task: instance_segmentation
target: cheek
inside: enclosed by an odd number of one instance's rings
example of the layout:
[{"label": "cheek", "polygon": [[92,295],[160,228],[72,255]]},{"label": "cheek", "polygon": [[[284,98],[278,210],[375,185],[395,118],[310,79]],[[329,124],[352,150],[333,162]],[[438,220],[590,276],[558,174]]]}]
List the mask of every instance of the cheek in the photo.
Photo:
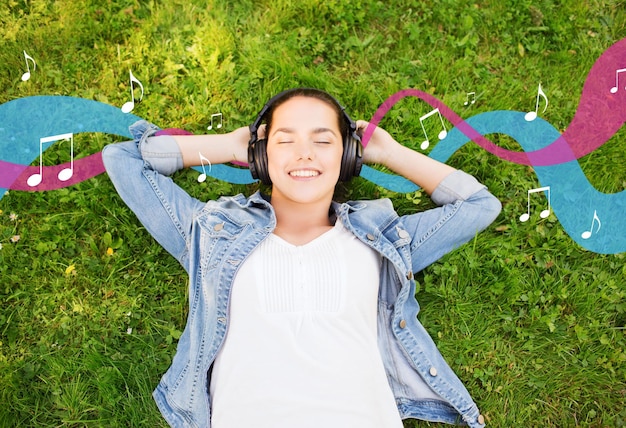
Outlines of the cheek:
[{"label": "cheek", "polygon": [[272,181],[275,181],[280,173],[284,168],[286,162],[285,158],[286,158],[285,154],[278,150],[267,149],[267,171]]},{"label": "cheek", "polygon": [[332,153],[329,157],[328,162],[332,164],[337,168],[341,167],[343,152],[343,147],[340,147]]},{"label": "cheek", "polygon": [[267,163],[268,167],[269,167],[276,164],[280,162],[280,157],[281,159],[280,153],[268,146],[266,150]]}]

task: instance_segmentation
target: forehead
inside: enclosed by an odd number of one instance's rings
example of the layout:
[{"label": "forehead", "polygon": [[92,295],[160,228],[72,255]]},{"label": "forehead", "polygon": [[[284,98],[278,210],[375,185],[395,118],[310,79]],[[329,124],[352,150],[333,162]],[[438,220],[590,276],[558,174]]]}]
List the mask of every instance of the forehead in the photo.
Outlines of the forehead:
[{"label": "forehead", "polygon": [[315,98],[303,96],[296,96],[281,103],[274,111],[272,117],[272,121],[275,125],[281,122],[319,124],[315,122],[323,122],[328,125],[339,126],[339,120],[338,115],[335,109],[325,101]]}]

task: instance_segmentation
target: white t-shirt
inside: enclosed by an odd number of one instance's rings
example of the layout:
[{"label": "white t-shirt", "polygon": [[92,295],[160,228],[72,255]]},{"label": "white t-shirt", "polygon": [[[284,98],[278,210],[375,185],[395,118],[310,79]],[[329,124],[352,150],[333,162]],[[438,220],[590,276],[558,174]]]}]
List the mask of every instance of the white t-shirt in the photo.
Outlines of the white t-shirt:
[{"label": "white t-shirt", "polygon": [[231,297],[229,329],[224,344],[215,361],[211,378],[212,415],[211,424],[213,428],[238,428],[250,426],[257,428],[340,428],[378,428],[403,427],[385,372],[377,343],[377,314],[380,256],[356,238],[338,221],[334,228],[305,245],[295,247],[274,234],[265,240],[249,257],[235,278]]}]

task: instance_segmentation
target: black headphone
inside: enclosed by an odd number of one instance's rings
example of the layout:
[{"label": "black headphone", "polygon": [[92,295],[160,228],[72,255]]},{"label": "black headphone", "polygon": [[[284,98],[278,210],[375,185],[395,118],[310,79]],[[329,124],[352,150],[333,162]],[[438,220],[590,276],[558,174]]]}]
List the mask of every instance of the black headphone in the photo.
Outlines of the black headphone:
[{"label": "black headphone", "polygon": [[344,107],[334,98],[325,92],[315,89],[305,88],[296,88],[281,92],[270,99],[261,110],[256,119],[249,127],[251,135],[248,148],[248,162],[251,174],[254,179],[259,179],[263,184],[270,185],[271,181],[268,170],[267,145],[267,138],[259,139],[257,133],[260,126],[265,117],[268,110],[278,101],[286,97],[295,96],[300,94],[305,95],[317,92],[324,94],[326,98],[330,98],[342,112],[347,128],[346,134],[342,135],[343,145],[343,152],[339,180],[342,181],[349,181],[352,177],[359,176],[363,163],[361,139],[357,133],[357,129],[356,124],[347,114]]}]

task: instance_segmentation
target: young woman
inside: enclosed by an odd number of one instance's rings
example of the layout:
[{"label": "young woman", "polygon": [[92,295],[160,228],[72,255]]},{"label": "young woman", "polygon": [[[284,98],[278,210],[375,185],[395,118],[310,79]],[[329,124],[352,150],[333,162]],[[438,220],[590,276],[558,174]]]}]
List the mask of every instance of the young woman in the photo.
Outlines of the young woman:
[{"label": "young woman", "polygon": [[[170,426],[227,428],[240,427],[401,427],[405,417],[482,427],[484,418],[419,321],[413,274],[475,236],[495,219],[502,205],[474,177],[402,146],[380,127],[376,129],[364,151],[358,139],[368,122],[353,122],[333,97],[316,89],[297,89],[283,92],[268,102],[252,126],[221,135],[183,136],[157,135],[158,128],[142,120],[130,128],[136,141],[108,145],[103,152],[105,167],[119,194],[158,242],[180,262],[189,274],[189,316],[172,363],[153,395]],[[399,218],[388,200],[362,201],[340,204],[332,201],[336,183],[358,174],[361,162],[381,164],[421,186],[439,207]],[[271,195],[225,197],[204,203],[189,196],[167,176],[181,168],[201,164],[201,155],[213,164],[249,160],[252,175],[271,185]]]}]

